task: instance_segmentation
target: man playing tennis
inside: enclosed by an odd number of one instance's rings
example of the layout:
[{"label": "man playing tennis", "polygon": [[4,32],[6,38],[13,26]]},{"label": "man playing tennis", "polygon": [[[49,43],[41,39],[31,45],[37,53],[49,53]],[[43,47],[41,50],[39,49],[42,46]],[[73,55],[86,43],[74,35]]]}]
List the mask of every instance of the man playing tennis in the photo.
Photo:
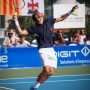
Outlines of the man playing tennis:
[{"label": "man playing tennis", "polygon": [[53,24],[56,22],[62,21],[66,19],[75,9],[77,9],[78,6],[77,5],[73,6],[71,10],[67,13],[57,18],[49,18],[45,20],[44,17],[43,13],[37,12],[39,11],[35,12],[32,16],[32,19],[36,22],[35,24],[28,27],[27,30],[21,30],[21,29],[18,22],[16,14],[14,17],[15,23],[17,27],[19,34],[24,35],[32,34],[36,34],[36,37],[38,44],[39,53],[42,59],[43,66],[43,70],[42,71],[38,76],[36,83],[29,89],[32,90],[37,90],[38,87],[51,76],[53,75],[55,67],[56,69],[57,67],[57,57],[55,56],[55,52],[53,48],[53,44],[52,31]]}]

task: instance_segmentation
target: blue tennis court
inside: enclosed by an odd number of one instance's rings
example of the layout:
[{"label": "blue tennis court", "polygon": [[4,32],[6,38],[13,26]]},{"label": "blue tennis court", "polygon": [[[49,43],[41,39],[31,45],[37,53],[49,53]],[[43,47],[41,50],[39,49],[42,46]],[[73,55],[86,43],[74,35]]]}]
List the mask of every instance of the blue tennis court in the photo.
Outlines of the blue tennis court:
[{"label": "blue tennis court", "polygon": [[[54,76],[50,78],[43,84],[37,89],[40,90],[90,90],[90,74],[83,74],[81,75],[68,75]],[[36,77],[28,77],[24,78],[14,78],[0,79],[0,90],[29,90],[30,87],[35,83]]]}]

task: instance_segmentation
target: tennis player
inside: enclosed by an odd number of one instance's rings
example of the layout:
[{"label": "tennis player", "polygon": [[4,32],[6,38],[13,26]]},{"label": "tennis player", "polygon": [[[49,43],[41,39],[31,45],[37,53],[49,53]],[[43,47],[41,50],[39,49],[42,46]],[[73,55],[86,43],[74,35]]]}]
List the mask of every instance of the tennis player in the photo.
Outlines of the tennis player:
[{"label": "tennis player", "polygon": [[43,68],[42,72],[39,74],[35,84],[29,89],[32,90],[37,90],[38,87],[51,76],[53,75],[55,67],[56,69],[57,67],[57,57],[55,56],[55,52],[53,48],[53,44],[52,33],[52,29],[53,25],[55,22],[59,22],[64,20],[76,9],[77,9],[78,6],[76,5],[74,6],[73,6],[71,10],[67,13],[57,18],[49,18],[45,20],[44,17],[43,13],[37,12],[39,11],[35,12],[32,16],[32,19],[36,22],[35,24],[28,27],[27,30],[21,30],[21,28],[20,28],[18,20],[16,14],[14,17],[15,23],[18,29],[19,34],[24,35],[32,34],[36,34],[36,38],[38,43],[38,47],[41,58],[42,58]]}]

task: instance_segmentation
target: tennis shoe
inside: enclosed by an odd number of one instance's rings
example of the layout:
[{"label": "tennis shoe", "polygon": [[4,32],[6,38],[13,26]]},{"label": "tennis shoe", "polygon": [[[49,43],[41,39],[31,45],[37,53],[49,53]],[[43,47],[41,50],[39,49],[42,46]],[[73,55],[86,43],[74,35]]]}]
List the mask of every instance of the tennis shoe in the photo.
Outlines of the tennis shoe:
[{"label": "tennis shoe", "polygon": [[37,90],[37,88],[33,88],[33,86],[29,89],[32,90]]}]

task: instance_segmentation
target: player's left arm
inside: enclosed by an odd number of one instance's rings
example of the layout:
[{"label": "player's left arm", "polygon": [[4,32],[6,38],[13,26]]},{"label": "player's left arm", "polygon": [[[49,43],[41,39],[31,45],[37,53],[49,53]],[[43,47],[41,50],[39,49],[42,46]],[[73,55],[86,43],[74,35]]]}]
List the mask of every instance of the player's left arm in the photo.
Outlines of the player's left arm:
[{"label": "player's left arm", "polygon": [[73,6],[71,10],[67,13],[61,16],[56,18],[56,22],[59,22],[65,20],[73,11],[74,13],[74,10],[78,8],[78,5],[74,5],[76,6]]}]

